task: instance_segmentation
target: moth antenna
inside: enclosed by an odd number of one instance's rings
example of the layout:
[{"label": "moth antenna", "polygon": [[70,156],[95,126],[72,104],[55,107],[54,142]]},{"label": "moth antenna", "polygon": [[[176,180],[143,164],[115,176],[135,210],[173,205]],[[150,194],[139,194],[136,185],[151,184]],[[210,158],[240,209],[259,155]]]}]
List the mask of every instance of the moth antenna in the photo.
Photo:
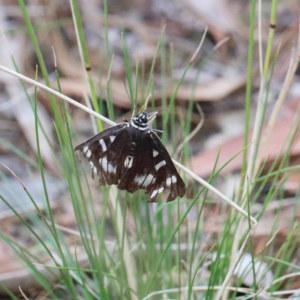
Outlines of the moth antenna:
[{"label": "moth antenna", "polygon": [[169,109],[167,108],[163,108],[161,109],[160,109],[157,111],[158,113],[162,111],[166,110],[170,113]]},{"label": "moth antenna", "polygon": [[141,108],[139,112],[140,113],[144,112],[144,110],[145,112],[147,107],[150,97],[151,99],[152,94],[150,93],[146,100],[144,104]]},{"label": "moth antenna", "polygon": [[[164,110],[166,110],[170,111],[166,108],[162,108],[164,109],[159,109],[159,110],[152,113],[149,113],[148,116],[149,119],[148,124],[149,124],[154,121],[155,118],[158,113]],[[161,134],[163,131],[160,131]]]}]

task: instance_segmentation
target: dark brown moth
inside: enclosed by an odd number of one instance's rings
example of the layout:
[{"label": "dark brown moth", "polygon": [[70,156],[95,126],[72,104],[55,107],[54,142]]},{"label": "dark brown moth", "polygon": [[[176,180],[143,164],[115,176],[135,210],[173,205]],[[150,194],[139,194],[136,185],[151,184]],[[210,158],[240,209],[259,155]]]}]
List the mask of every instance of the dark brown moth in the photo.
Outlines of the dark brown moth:
[{"label": "dark brown moth", "polygon": [[117,185],[118,188],[132,193],[140,189],[145,189],[148,196],[148,202],[156,202],[159,196],[163,191],[168,193],[167,201],[172,201],[178,196],[183,197],[186,191],[186,186],[177,171],[166,149],[157,135],[157,131],[148,127],[148,123],[155,118],[157,112],[152,113],[148,113],[144,111],[131,118],[130,122],[126,121],[101,132],[85,142],[75,147],[75,150],[80,150],[89,161],[92,169],[92,178],[96,173],[99,177],[99,185]]}]

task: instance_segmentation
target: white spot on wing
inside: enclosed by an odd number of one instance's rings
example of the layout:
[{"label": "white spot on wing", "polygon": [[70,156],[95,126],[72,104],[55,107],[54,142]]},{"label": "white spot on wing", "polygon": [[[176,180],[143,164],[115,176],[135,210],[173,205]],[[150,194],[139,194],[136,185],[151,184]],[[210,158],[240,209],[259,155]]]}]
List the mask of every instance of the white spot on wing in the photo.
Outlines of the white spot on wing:
[{"label": "white spot on wing", "polygon": [[131,158],[131,160],[129,162],[128,168],[131,168],[133,163],[133,158]]},{"label": "white spot on wing", "polygon": [[161,187],[158,191],[158,193],[159,193],[163,192],[164,188],[165,187]]},{"label": "white spot on wing", "polygon": [[167,177],[166,184],[168,186],[170,186],[172,182],[172,178],[170,176],[168,179]]},{"label": "white spot on wing", "polygon": [[133,157],[131,156],[127,156],[124,162],[124,166],[128,168],[131,168],[133,163]]},{"label": "white spot on wing", "polygon": [[92,153],[90,152],[92,151],[88,150],[85,155],[87,158],[90,158]]},{"label": "white spot on wing", "polygon": [[152,174],[148,174],[143,184],[144,187],[146,187],[150,185],[154,177]]},{"label": "white spot on wing", "polygon": [[110,136],[109,137],[112,144],[115,139],[117,137],[114,135]]},{"label": "white spot on wing", "polygon": [[163,161],[162,161],[155,165],[155,170],[158,171],[162,166],[166,165],[166,163],[164,159]]},{"label": "white spot on wing", "polygon": [[153,157],[155,157],[159,154],[158,153],[156,150],[153,150]]},{"label": "white spot on wing", "polygon": [[176,183],[177,181],[177,179],[175,175],[173,175],[172,178],[172,183]]},{"label": "white spot on wing", "polygon": [[114,173],[115,175],[116,171],[116,166],[114,166],[110,163],[108,163],[107,171],[110,173]]},{"label": "white spot on wing", "polygon": [[108,166],[108,162],[106,157],[103,157],[101,161],[102,167],[104,171],[106,171]]},{"label": "white spot on wing", "polygon": [[89,147],[87,146],[86,145],[83,149],[83,153],[85,154]]},{"label": "white spot on wing", "polygon": [[92,161],[88,162],[90,163],[92,169],[94,167],[94,163]]},{"label": "white spot on wing", "polygon": [[139,185],[143,184],[144,185],[143,183],[146,177],[146,175],[140,175],[142,176],[137,176],[134,178],[134,182],[138,184]]},{"label": "white spot on wing", "polygon": [[150,198],[154,198],[158,193],[158,190],[154,190],[151,195]]},{"label": "white spot on wing", "polygon": [[96,175],[97,173],[97,169],[94,165],[93,171]]},{"label": "white spot on wing", "polygon": [[104,153],[107,149],[106,145],[103,139],[102,140],[101,138],[99,142],[102,148],[102,149]]}]

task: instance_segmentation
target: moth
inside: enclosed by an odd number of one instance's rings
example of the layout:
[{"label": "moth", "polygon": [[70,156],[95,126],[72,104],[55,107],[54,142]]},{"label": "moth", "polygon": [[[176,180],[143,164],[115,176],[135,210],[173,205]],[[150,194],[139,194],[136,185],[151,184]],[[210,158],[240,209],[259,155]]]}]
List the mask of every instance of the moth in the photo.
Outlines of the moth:
[{"label": "moth", "polygon": [[159,196],[163,191],[168,193],[167,201],[173,201],[177,196],[183,197],[186,191],[185,185],[182,179],[178,173],[166,149],[157,134],[158,131],[148,127],[148,124],[154,119],[158,112],[148,113],[145,111],[139,113],[129,121],[124,122],[109,128],[99,133],[85,142],[75,147],[75,151],[80,150],[91,165],[93,179],[95,174],[99,176],[99,185],[117,185],[118,188],[133,193],[138,190],[145,189],[148,196],[148,202],[157,202]]}]

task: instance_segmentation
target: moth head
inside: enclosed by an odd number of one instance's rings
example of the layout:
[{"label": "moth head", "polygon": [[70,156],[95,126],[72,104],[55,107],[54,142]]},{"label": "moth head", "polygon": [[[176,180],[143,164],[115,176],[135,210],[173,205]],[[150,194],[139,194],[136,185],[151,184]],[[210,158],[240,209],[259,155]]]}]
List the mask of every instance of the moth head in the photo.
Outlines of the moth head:
[{"label": "moth head", "polygon": [[156,116],[158,112],[148,113],[144,111],[144,112],[137,114],[135,118],[133,118],[134,123],[139,126],[144,127],[146,127],[149,123],[153,121]]},{"label": "moth head", "polygon": [[139,114],[135,117],[135,121],[142,125],[147,125],[148,123],[148,114],[146,112],[142,112],[144,113]]}]

